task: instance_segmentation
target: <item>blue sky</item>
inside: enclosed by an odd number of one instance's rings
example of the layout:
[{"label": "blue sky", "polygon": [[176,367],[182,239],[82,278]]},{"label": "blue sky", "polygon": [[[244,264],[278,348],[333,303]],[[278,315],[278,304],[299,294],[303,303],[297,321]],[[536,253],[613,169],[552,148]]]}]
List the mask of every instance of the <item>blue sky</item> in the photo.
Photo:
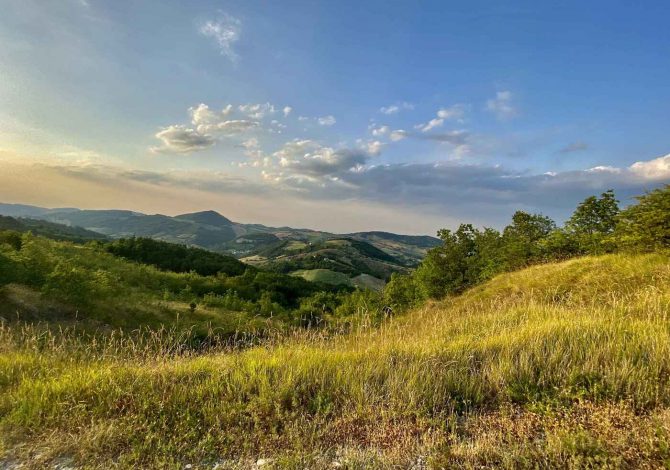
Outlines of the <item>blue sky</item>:
[{"label": "blue sky", "polygon": [[561,222],[582,197],[613,187],[625,204],[633,194],[670,182],[670,31],[670,3],[663,1],[554,2],[234,1],[7,0],[0,23],[0,159],[7,170],[0,177],[1,201],[97,208],[124,208],[172,214],[188,210],[215,209],[236,220],[336,230],[382,229],[425,234],[461,221],[500,227],[516,208],[545,213]]}]

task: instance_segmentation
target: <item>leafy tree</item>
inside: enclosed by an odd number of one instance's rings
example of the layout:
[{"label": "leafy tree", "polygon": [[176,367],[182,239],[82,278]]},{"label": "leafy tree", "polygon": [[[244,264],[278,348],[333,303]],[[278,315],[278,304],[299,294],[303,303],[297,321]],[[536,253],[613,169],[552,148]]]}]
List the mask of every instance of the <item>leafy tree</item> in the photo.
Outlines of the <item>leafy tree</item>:
[{"label": "leafy tree", "polygon": [[300,322],[301,326],[317,326],[326,320],[328,316],[332,315],[341,304],[342,300],[341,296],[335,293],[323,292],[318,292],[310,296],[302,299],[299,308],[295,314]]},{"label": "leafy tree", "polygon": [[6,244],[12,247],[14,250],[19,251],[22,246],[22,238],[20,233],[15,231],[9,230],[2,230],[0,233],[0,244]]},{"label": "leafy tree", "polygon": [[475,240],[477,232],[471,224],[461,224],[457,230],[453,232],[448,229],[443,229],[438,232],[438,236],[443,241],[442,245],[430,250],[416,272],[416,278],[425,296],[432,298],[440,298],[450,293],[459,292],[469,285],[472,280],[469,275],[469,258],[475,255]]},{"label": "leafy tree", "polygon": [[576,256],[579,252],[579,246],[575,237],[565,229],[561,228],[557,228],[551,232],[543,239],[538,243],[543,257],[546,259],[551,259],[555,260],[566,259]]},{"label": "leafy tree", "polygon": [[619,247],[647,251],[670,247],[670,184],[637,197],[638,203],[630,206],[621,212],[618,221],[615,232],[615,238]]},{"label": "leafy tree", "polygon": [[522,211],[516,211],[512,218],[512,224],[506,227],[503,232],[503,248],[505,269],[512,270],[523,267],[534,261],[540,260],[543,254],[542,247],[542,242],[556,227],[555,222],[549,218],[540,214],[532,214]]},{"label": "leafy tree", "polygon": [[383,300],[386,306],[390,307],[393,312],[401,312],[419,305],[426,298],[413,276],[409,275],[404,275],[397,273],[393,273],[389,281],[385,286],[383,290]]},{"label": "leafy tree", "polygon": [[596,254],[609,251],[604,241],[613,233],[616,226],[619,209],[613,190],[609,190],[601,194],[600,198],[593,196],[586,198],[577,208],[566,224],[566,230],[569,235],[574,238],[578,252]]},{"label": "leafy tree", "polygon": [[468,261],[469,265],[468,271],[469,273],[468,279],[470,284],[484,281],[489,279],[502,271],[505,265],[504,252],[504,241],[499,231],[491,228],[484,228],[484,231],[475,231],[474,243],[476,256],[471,256]]}]

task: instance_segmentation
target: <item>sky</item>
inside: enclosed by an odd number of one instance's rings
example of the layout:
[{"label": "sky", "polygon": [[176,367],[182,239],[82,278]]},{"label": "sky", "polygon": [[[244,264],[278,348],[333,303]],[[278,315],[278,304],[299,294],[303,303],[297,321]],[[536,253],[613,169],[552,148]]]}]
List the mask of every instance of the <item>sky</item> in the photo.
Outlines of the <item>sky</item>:
[{"label": "sky", "polygon": [[0,0],[0,202],[97,209],[117,208],[172,215],[211,208],[236,221],[344,232],[363,230],[384,230],[412,234],[434,234],[437,229],[465,223],[499,228],[507,223],[515,210],[543,213],[562,223],[583,198],[613,188],[623,206],[632,202],[632,197],[670,182],[670,1],[463,1],[139,0]]}]

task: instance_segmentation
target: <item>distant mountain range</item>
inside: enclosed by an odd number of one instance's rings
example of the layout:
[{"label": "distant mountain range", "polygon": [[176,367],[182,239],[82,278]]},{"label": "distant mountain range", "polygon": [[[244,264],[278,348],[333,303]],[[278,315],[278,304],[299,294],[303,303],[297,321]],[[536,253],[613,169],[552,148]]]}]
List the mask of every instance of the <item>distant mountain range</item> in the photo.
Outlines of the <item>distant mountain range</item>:
[{"label": "distant mountain range", "polygon": [[100,234],[113,239],[137,236],[200,247],[216,252],[230,254],[247,263],[273,270],[299,275],[311,280],[378,287],[394,272],[405,272],[420,262],[428,249],[441,243],[436,237],[403,235],[377,231],[340,234],[287,227],[270,227],[258,224],[243,224],[234,222],[213,210],[172,216],[157,214],[151,215],[125,210],[82,210],[74,208],[58,208],[54,209],[18,204],[0,204],[0,215],[15,217],[26,227],[36,223],[25,219],[36,219],[73,228],[72,235],[78,234],[85,238],[96,238],[91,233]]}]

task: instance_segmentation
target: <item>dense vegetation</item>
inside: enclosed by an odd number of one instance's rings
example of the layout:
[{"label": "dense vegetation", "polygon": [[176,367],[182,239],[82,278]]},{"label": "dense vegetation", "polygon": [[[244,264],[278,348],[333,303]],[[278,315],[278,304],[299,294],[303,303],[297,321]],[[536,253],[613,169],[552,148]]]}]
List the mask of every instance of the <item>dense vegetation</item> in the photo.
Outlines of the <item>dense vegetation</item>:
[{"label": "dense vegetation", "polygon": [[220,274],[235,276],[243,274],[247,267],[235,258],[198,248],[174,244],[148,238],[132,238],[117,240],[105,246],[108,252],[138,262],[155,266],[163,270],[178,272],[188,272],[193,271],[203,276],[208,276]]},{"label": "dense vegetation", "polygon": [[[115,242],[111,245],[95,242],[84,245],[53,241],[27,233],[0,231],[0,317],[33,321],[59,322],[76,320],[90,327],[119,327],[129,330],[145,327],[156,328],[177,326],[181,329],[195,328],[200,336],[212,328],[216,334],[233,335],[239,330],[271,329],[303,324],[309,314],[301,310],[301,305],[310,303],[315,295],[344,296],[340,289],[306,281],[300,278],[250,268],[238,275],[227,275],[217,270],[217,275],[204,276],[194,272],[202,261],[196,257],[183,257],[182,262],[189,260],[195,262],[185,274],[162,270],[149,265],[136,263],[111,254],[106,250],[120,245]],[[149,247],[148,253],[140,254],[146,259],[151,258],[157,242],[144,243],[137,239],[130,242],[133,248]],[[183,246],[166,244],[169,253],[192,252]],[[39,296],[39,309],[32,304]],[[270,323],[262,323],[261,319],[273,319]]]},{"label": "dense vegetation", "polygon": [[534,264],[566,259],[578,256],[603,254],[621,251],[647,252],[670,247],[670,185],[637,198],[638,202],[621,211],[613,191],[607,191],[599,197],[591,196],[580,203],[564,227],[557,227],[555,222],[545,216],[518,211],[512,216],[512,223],[500,231],[490,228],[478,229],[469,224],[462,224],[455,230],[441,229],[438,234],[443,243],[430,251],[417,270],[410,276],[395,276],[387,287],[385,296],[393,300],[396,307],[407,308],[418,304],[427,298],[440,299],[447,295],[459,293],[500,273],[512,271]]}]

